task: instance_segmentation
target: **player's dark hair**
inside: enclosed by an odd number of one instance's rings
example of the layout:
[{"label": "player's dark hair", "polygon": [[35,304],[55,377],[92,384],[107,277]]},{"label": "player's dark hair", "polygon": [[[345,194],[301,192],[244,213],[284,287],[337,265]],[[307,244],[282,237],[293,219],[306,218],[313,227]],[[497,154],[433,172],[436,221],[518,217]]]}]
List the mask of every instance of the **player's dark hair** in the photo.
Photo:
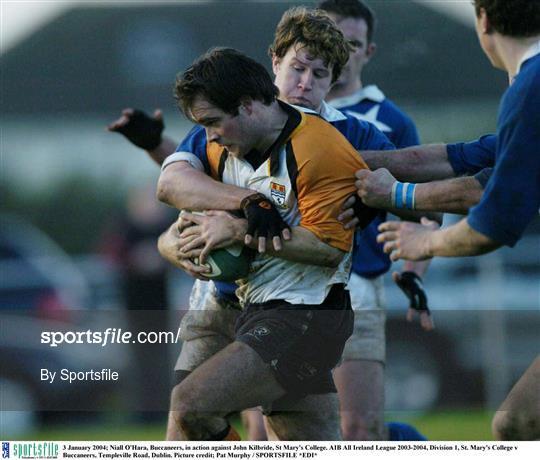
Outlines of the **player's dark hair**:
[{"label": "player's dark hair", "polygon": [[317,4],[317,8],[321,9],[327,12],[343,18],[351,17],[357,19],[362,19],[366,22],[367,28],[367,37],[368,43],[372,42],[376,26],[376,19],[372,10],[360,0],[322,0]]},{"label": "player's dark hair", "polygon": [[273,42],[269,48],[269,54],[278,58],[283,58],[292,46],[306,49],[310,56],[315,59],[322,59],[325,65],[331,70],[333,83],[338,79],[349,58],[350,46],[337,26],[322,10],[309,9],[304,7],[293,7],[285,12],[277,26]]},{"label": "player's dark hair", "polygon": [[534,36],[540,34],[540,0],[474,0],[475,7],[477,16],[481,15],[479,10],[484,9],[491,25],[493,29],[503,35],[518,38],[524,38]]},{"label": "player's dark hair", "polygon": [[229,48],[213,48],[200,57],[186,70],[177,76],[174,89],[174,95],[179,107],[188,119],[192,119],[191,110],[195,98],[201,97],[216,107],[233,116],[238,114],[238,110],[243,98],[250,98],[268,105],[275,101],[279,93],[266,69],[259,63],[236,50]]}]

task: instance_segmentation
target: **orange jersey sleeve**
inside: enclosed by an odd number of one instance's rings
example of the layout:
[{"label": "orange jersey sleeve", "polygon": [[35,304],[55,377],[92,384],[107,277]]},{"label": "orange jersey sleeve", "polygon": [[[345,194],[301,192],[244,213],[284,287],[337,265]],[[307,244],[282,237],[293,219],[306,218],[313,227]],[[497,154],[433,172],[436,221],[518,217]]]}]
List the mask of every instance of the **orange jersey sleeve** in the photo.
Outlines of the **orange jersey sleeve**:
[{"label": "orange jersey sleeve", "polygon": [[320,118],[310,115],[306,115],[306,120],[290,140],[290,146],[297,170],[295,174],[298,206],[301,216],[300,225],[313,233],[323,242],[340,250],[347,251],[351,249],[354,231],[344,229],[343,224],[337,220],[344,202],[348,197],[356,192],[355,184],[355,172],[360,169],[368,168],[358,152],[338,130]]}]

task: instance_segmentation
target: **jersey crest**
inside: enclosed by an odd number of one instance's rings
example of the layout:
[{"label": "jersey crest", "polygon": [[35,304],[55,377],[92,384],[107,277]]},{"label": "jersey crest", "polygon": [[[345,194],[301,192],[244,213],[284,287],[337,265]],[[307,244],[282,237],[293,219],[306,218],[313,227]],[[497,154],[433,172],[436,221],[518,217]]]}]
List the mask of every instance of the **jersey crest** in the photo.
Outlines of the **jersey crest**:
[{"label": "jersey crest", "polygon": [[271,182],[270,185],[271,190],[270,191],[271,197],[274,202],[278,207],[283,209],[287,207],[286,204],[286,186],[282,185],[275,182]]}]

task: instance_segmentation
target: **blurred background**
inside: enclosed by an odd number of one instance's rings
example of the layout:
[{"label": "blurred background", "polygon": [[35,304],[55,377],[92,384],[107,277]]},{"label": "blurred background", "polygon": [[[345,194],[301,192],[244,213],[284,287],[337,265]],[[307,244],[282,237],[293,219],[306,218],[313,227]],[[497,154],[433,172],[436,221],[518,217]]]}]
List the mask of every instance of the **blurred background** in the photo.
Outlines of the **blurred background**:
[{"label": "blurred background", "polygon": [[[0,211],[0,379],[1,397],[0,428],[2,438],[39,439],[163,439],[170,373],[179,346],[135,348],[126,347],[100,355],[94,350],[50,349],[38,343],[41,330],[107,327],[111,324],[141,326],[132,310],[152,308],[155,328],[176,329],[182,309],[187,308],[191,279],[165,266],[155,250],[155,239],[175,217],[174,211],[156,203],[152,193],[160,170],[145,154],[105,128],[126,107],[164,111],[167,135],[179,141],[191,126],[176,110],[171,91],[175,75],[211,46],[233,46],[271,67],[266,52],[281,14],[291,5],[314,5],[309,1],[191,1],[159,2],[83,1],[1,2],[1,97],[2,101]],[[430,335],[404,320],[407,301],[388,279],[388,324],[387,398],[388,418],[413,420],[432,439],[490,439],[489,418],[508,390],[540,350],[540,227],[538,217],[514,250],[504,249],[484,257],[434,261],[425,282],[437,327]],[[492,68],[477,43],[471,2],[402,1],[367,1],[378,17],[377,54],[362,75],[364,84],[375,83],[414,119],[423,143],[471,140],[495,130],[498,102],[507,85],[505,74]],[[37,381],[36,369],[52,364],[62,367],[120,366],[130,375],[140,375],[149,360],[160,365],[142,396],[133,379],[98,389],[72,386],[53,390]],[[150,285],[154,290],[150,300],[141,301],[139,289],[147,293]],[[64,401],[80,401],[78,411]]]}]

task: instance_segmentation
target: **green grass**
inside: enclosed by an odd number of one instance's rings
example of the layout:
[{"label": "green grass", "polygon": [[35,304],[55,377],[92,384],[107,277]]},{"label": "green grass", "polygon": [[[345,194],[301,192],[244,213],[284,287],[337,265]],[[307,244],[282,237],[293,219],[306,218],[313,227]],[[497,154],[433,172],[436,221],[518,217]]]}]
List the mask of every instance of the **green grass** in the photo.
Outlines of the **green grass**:
[{"label": "green grass", "polygon": [[[431,440],[492,440],[490,429],[490,424],[492,413],[480,410],[464,410],[460,411],[437,412],[421,415],[390,414],[388,420],[408,422],[415,426]],[[119,420],[113,420],[95,424],[86,424],[70,426],[59,426],[45,427],[38,431],[30,433],[19,439],[34,440],[125,440],[158,441],[164,439],[165,429],[165,424],[151,424],[147,425],[123,423]],[[234,420],[233,424],[244,435],[238,420]]]},{"label": "green grass", "polygon": [[392,420],[408,422],[412,424],[430,440],[444,441],[449,440],[493,440],[491,433],[491,420],[493,413],[480,410],[463,410],[460,411],[435,412],[419,416],[400,416],[396,415],[390,419]]}]

